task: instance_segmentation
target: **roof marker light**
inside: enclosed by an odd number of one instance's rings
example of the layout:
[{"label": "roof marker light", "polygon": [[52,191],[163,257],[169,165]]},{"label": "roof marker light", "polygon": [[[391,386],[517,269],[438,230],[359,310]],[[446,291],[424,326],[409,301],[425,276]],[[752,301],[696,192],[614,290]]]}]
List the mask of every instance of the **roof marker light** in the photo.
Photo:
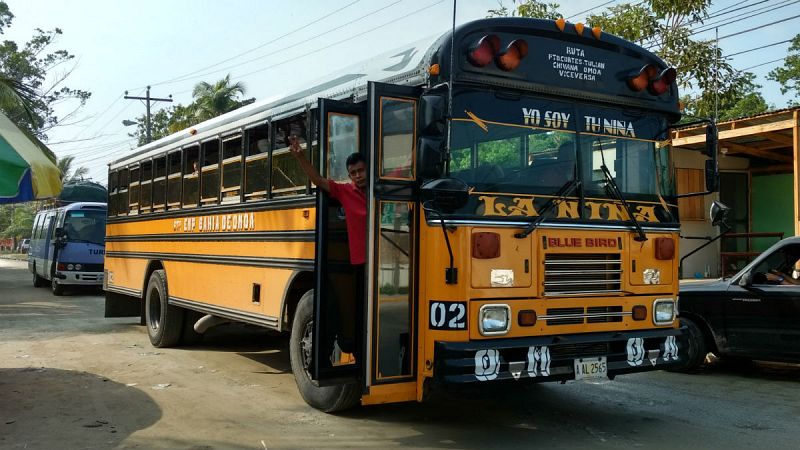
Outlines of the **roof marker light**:
[{"label": "roof marker light", "polygon": [[576,33],[579,35],[582,35],[584,30],[584,24],[582,23],[576,23],[575,26]]},{"label": "roof marker light", "polygon": [[500,45],[500,39],[495,35],[484,36],[469,48],[468,59],[473,66],[479,67],[483,67],[490,63],[499,49]]},{"label": "roof marker light", "polygon": [[505,51],[497,56],[495,60],[498,67],[502,70],[507,71],[511,71],[517,68],[521,62],[522,59],[527,55],[528,49],[528,45],[526,41],[521,39],[516,39],[509,44]]},{"label": "roof marker light", "polygon": [[428,70],[429,74],[435,76],[440,74],[440,68],[439,64],[432,64],[429,68]]},{"label": "roof marker light", "polygon": [[555,21],[555,23],[559,30],[563,32],[565,28],[566,22],[564,18],[562,17],[561,17]]},{"label": "roof marker light", "polygon": [[597,39],[600,39],[602,32],[601,27],[597,26],[592,28],[592,32],[593,36]]}]

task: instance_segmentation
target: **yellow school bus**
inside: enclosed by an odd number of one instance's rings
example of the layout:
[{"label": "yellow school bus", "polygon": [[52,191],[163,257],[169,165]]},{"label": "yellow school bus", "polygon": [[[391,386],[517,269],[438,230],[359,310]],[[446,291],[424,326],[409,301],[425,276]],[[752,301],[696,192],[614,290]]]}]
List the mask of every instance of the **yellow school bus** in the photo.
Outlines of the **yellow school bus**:
[{"label": "yellow school bus", "polygon": [[[606,379],[622,374],[674,367],[682,363],[690,345],[677,320],[679,222],[668,132],[680,118],[675,70],[646,50],[600,30],[566,22],[515,18],[478,20],[459,27],[436,40],[387,53],[276,100],[253,104],[144,146],[110,164],[105,286],[107,316],[139,315],[156,348],[195,343],[207,329],[225,322],[242,322],[290,334],[290,361],[301,395],[310,405],[329,412],[354,406],[424,399],[431,388],[456,385]],[[346,157],[361,151],[369,168],[366,235],[348,236],[342,207],[311,184],[287,148],[291,136],[296,134],[313,163],[326,178],[347,183]],[[713,124],[708,124],[707,190],[715,190],[716,170]],[[350,266],[348,239],[365,239],[366,267]]]}]

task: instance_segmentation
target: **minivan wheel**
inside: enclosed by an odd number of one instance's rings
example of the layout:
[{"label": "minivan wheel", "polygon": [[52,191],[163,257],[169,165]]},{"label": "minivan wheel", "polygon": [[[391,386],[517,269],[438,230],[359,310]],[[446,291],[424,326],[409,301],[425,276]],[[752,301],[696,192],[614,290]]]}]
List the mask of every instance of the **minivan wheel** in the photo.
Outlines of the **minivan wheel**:
[{"label": "minivan wheel", "polygon": [[45,280],[37,274],[36,274],[35,270],[36,270],[34,266],[33,279],[33,285],[35,288],[39,288],[44,286],[45,282]]},{"label": "minivan wheel", "polygon": [[63,295],[64,291],[64,286],[59,283],[58,282],[58,278],[54,277],[51,281],[51,285],[52,293],[57,296],[59,296]]}]

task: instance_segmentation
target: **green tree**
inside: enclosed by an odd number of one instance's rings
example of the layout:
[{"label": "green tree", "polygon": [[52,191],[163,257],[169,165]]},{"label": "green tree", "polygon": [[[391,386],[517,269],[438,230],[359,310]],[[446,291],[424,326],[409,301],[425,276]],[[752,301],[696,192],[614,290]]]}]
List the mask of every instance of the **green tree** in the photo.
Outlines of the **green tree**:
[{"label": "green tree", "polygon": [[[53,69],[72,60],[74,56],[64,50],[47,51],[63,32],[57,28],[49,31],[37,29],[31,39],[22,46],[11,40],[0,41],[0,72],[2,79],[0,90],[0,107],[9,118],[20,127],[46,141],[47,131],[75,115],[91,95],[88,91],[69,88],[63,84],[71,72],[71,68],[59,74],[53,74]],[[0,1],[0,35],[11,24],[14,17],[5,1]],[[73,110],[60,117],[56,113],[54,108],[56,104],[62,104],[72,99],[78,103]]]},{"label": "green tree", "polygon": [[794,99],[790,101],[791,106],[800,104],[800,34],[797,34],[792,40],[786,57],[782,66],[776,68],[769,72],[767,78],[777,82],[781,85],[781,91],[783,95],[794,91]]},{"label": "green tree", "polygon": [[[213,84],[202,82],[197,83],[193,90],[193,102],[187,106],[178,104],[166,109],[161,109],[151,116],[151,132],[153,140],[158,139],[187,128],[209,119],[239,108],[240,107],[254,102],[256,98],[239,99],[246,91],[244,84],[240,82],[231,84],[230,74]],[[137,131],[130,136],[138,138],[139,145],[144,145],[146,133],[145,126],[147,118],[143,115],[136,119],[138,123]]]},{"label": "green tree", "polygon": [[517,0],[513,0],[513,4],[516,5],[516,9],[510,11],[502,2],[498,2],[498,9],[489,10],[487,16],[490,17],[498,17],[517,16],[521,17],[551,19],[555,20],[562,16],[558,11],[561,5],[554,3],[546,3],[528,0],[520,0],[518,5]]},{"label": "green tree", "polygon": [[33,221],[36,211],[36,202],[29,202],[29,203],[14,205],[5,205],[0,211],[0,215],[6,217],[6,220],[0,221],[2,228],[0,228],[0,237],[9,237],[19,239],[30,238],[32,229]]},{"label": "green tree", "polygon": [[62,182],[66,182],[81,179],[88,174],[88,169],[82,166],[77,168],[73,171],[74,156],[66,156],[58,159],[57,163],[61,176]]}]

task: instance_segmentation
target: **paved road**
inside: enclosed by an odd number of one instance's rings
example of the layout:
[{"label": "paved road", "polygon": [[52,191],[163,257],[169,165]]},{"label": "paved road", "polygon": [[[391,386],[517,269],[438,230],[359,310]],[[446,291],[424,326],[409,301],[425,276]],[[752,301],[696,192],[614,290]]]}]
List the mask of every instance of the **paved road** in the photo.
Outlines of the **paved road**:
[{"label": "paved road", "polygon": [[730,366],[717,363],[698,375],[659,373],[630,375],[602,384],[581,383],[486,387],[479,391],[437,392],[430,402],[360,408],[334,417],[308,408],[297,393],[289,366],[286,339],[242,327],[219,328],[199,346],[181,349],[153,349],[137,319],[102,319],[102,296],[90,291],[56,298],[47,289],[32,288],[24,263],[0,260],[0,449],[104,448],[225,449],[330,448],[575,448],[605,449],[622,448],[796,448],[800,427],[800,366],[765,364]]}]

